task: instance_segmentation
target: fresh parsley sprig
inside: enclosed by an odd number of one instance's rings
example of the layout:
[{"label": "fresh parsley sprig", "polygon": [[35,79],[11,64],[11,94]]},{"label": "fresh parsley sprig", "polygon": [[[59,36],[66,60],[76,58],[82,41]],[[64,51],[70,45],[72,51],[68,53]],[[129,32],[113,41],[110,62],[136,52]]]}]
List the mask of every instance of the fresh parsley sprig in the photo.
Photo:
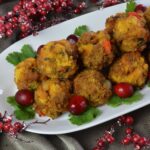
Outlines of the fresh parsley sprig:
[{"label": "fresh parsley sprig", "polygon": [[34,111],[32,106],[28,106],[24,107],[18,104],[16,101],[14,96],[11,96],[7,98],[7,102],[13,107],[14,107],[14,113],[15,117],[19,120],[26,120],[33,119],[35,116],[35,111]]},{"label": "fresh parsley sprig", "polygon": [[101,111],[97,108],[93,107],[89,107],[83,114],[79,115],[70,115],[69,121],[73,124],[80,125],[90,122],[95,119],[95,118],[101,114]]},{"label": "fresh parsley sprig", "polygon": [[129,1],[126,6],[126,12],[134,12],[136,7],[136,3],[135,0],[129,0]]},{"label": "fresh parsley sprig", "polygon": [[21,52],[13,52],[9,54],[8,55],[6,58],[7,61],[12,64],[16,66],[17,64],[26,59],[31,57],[35,58],[36,57],[36,53],[32,48],[30,45],[25,45],[21,48]]},{"label": "fresh parsley sprig", "polygon": [[113,107],[117,107],[123,104],[127,104],[128,105],[136,102],[142,99],[144,95],[138,91],[136,91],[131,97],[125,98],[121,98],[116,95],[113,96],[107,103],[108,105]]},{"label": "fresh parsley sprig", "polygon": [[82,25],[78,27],[77,27],[74,32],[75,35],[80,36],[84,33],[89,31],[89,29],[86,25]]}]

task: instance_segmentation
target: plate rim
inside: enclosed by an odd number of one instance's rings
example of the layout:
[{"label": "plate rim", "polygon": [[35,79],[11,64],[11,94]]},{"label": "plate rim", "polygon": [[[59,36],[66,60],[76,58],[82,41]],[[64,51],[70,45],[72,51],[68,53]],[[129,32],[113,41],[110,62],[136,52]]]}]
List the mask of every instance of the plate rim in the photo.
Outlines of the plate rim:
[{"label": "plate rim", "polygon": [[[79,128],[65,130],[61,131],[59,129],[58,134],[55,130],[55,132],[51,132],[50,130],[46,132],[42,132],[38,130],[35,130],[31,128],[27,128],[26,131],[39,134],[49,135],[53,135],[64,134],[71,133],[87,129],[101,124],[116,118],[117,117],[124,114],[129,113],[133,111],[137,110],[148,105],[150,105],[150,102],[148,102],[136,107],[135,105],[132,109],[128,110],[126,110],[122,111],[119,115],[117,114],[112,115],[112,116],[108,118],[110,119],[103,119],[103,121],[99,123],[100,122],[97,122],[93,124],[89,125],[89,123],[79,126]],[[71,22],[77,19],[78,18],[83,17],[87,15],[92,14],[98,11],[99,12],[103,11],[105,9],[110,9],[121,6],[122,7],[124,7],[126,3],[122,3],[117,5],[116,5],[102,9],[98,10],[88,13],[82,15],[78,17],[73,18],[69,20],[63,22],[48,28],[41,31],[38,33],[47,32],[45,31],[51,29],[49,28],[54,28],[60,25],[60,24],[64,24],[65,22],[69,22],[69,21]],[[6,51],[15,45],[23,41],[25,40],[23,39],[31,38],[34,36],[32,35],[29,36],[14,43],[7,48],[3,51],[0,54],[0,60],[2,56],[3,58],[3,55],[6,55],[4,54],[8,52]],[[144,3],[147,1],[145,0],[138,0],[137,3]],[[102,106],[98,107],[99,108]]]}]

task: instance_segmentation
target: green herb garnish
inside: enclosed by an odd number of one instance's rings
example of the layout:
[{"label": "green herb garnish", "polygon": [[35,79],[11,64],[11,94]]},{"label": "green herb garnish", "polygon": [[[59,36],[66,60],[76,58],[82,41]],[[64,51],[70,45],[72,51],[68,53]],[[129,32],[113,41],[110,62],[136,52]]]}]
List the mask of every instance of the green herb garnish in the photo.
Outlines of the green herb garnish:
[{"label": "green herb garnish", "polygon": [[75,35],[80,36],[84,33],[89,31],[88,27],[86,25],[82,25],[82,26],[77,27],[74,32]]},{"label": "green herb garnish", "polygon": [[134,12],[136,7],[136,3],[135,0],[129,0],[129,2],[127,4],[126,8],[126,12]]},{"label": "green herb garnish", "polygon": [[125,98],[121,98],[116,95],[115,95],[109,100],[107,104],[113,107],[116,107],[122,104],[127,104],[128,105],[138,101],[142,99],[143,98],[143,94],[142,94],[138,91],[136,91],[131,97]]},{"label": "green herb garnish", "polygon": [[18,104],[16,101],[14,96],[9,96],[11,97],[7,97],[7,101],[10,105],[14,107],[15,111],[14,109],[14,113],[17,119],[20,120],[26,120],[33,119],[35,116],[35,112],[32,107],[33,106],[28,106],[24,107]]},{"label": "green herb garnish", "polygon": [[69,119],[72,124],[80,125],[90,122],[95,119],[95,118],[101,114],[101,111],[97,108],[93,107],[89,107],[83,114],[79,115],[70,115],[70,118]]},{"label": "green herb garnish", "polygon": [[34,51],[30,45],[25,45],[21,48],[21,52],[13,52],[9,54],[8,55],[6,58],[6,60],[10,63],[14,65],[16,65],[22,61],[26,59],[31,57],[35,58],[36,56],[36,52]]},{"label": "green herb garnish", "polygon": [[147,84],[148,87],[150,87],[150,81],[148,81]]}]

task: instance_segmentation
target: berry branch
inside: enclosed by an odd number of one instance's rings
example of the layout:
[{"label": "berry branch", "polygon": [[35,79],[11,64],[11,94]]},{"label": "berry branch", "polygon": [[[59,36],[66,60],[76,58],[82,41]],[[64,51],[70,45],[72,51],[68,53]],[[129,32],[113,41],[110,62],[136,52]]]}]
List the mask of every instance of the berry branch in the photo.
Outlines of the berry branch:
[{"label": "berry branch", "polygon": [[107,145],[108,147],[108,145],[113,143],[117,140],[116,139],[114,135],[116,132],[118,127],[126,127],[124,133],[125,131],[125,136],[120,142],[121,144],[126,145],[132,144],[134,145],[134,149],[136,150],[140,150],[145,148],[150,148],[150,139],[145,137],[140,136],[136,131],[135,132],[132,126],[134,122],[134,118],[131,116],[121,116],[121,118],[120,116],[114,124],[113,124],[109,130],[105,131],[104,135],[98,139],[96,145],[93,149],[94,150],[104,150]]},{"label": "berry branch", "polygon": [[[23,0],[19,0],[19,2],[14,6],[12,11],[8,12],[5,16],[0,16],[0,38],[6,37],[10,37],[15,33],[18,31],[19,35],[19,38],[23,38],[31,34],[32,34],[36,35],[38,30],[39,31],[48,27],[66,20],[73,17],[74,16],[83,12],[83,10],[87,8],[88,7],[86,2],[82,1],[82,2],[75,3],[71,0]],[[104,1],[98,0],[91,0],[92,3],[96,4],[96,6],[106,7],[120,3],[126,1],[124,0],[102,0]],[[0,0],[0,3],[2,3],[2,0]]]},{"label": "berry branch", "polygon": [[8,134],[13,137],[22,141],[24,141],[23,139],[19,139],[18,136],[19,133],[21,133],[31,126],[31,125],[36,124],[45,124],[51,120],[49,119],[42,122],[38,121],[37,120],[32,122],[28,124],[23,123],[25,122],[20,123],[22,122],[13,122],[13,115],[8,115],[6,111],[5,111],[3,115],[0,112],[0,132],[6,134]]}]

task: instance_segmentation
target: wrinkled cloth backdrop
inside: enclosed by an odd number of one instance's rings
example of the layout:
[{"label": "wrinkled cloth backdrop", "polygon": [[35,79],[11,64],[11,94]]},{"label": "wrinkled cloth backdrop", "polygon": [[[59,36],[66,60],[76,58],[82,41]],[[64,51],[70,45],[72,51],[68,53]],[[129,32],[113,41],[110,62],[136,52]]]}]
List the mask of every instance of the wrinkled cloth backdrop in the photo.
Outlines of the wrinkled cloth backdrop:
[{"label": "wrinkled cloth backdrop", "polygon": [[[34,141],[31,143],[27,143],[19,141],[15,139],[11,138],[6,135],[2,135],[1,137],[0,144],[0,150],[58,150],[88,150],[92,150],[93,147],[96,143],[96,139],[101,136],[103,135],[104,131],[109,128],[114,121],[115,120],[113,120],[106,123],[81,131],[74,133],[63,135],[51,135],[47,136],[30,133],[24,132],[26,133],[20,134],[23,139]],[[150,105],[131,113],[135,118],[135,123],[134,127],[137,132],[144,136],[149,137],[150,137]],[[7,2],[3,4],[0,5],[0,15],[3,15],[10,10],[11,10],[12,6],[18,1],[14,0],[10,1],[12,2]],[[106,149],[111,150],[133,150],[133,146],[124,146],[118,143],[120,142],[118,141],[113,144]],[[0,52],[16,41],[15,36],[15,34],[12,38],[0,40]],[[122,130],[118,130],[116,134],[117,139],[121,139]],[[91,6],[87,11],[87,12],[92,11],[97,8],[92,7],[92,4]],[[6,68],[1,68],[1,72],[4,69]]]}]

